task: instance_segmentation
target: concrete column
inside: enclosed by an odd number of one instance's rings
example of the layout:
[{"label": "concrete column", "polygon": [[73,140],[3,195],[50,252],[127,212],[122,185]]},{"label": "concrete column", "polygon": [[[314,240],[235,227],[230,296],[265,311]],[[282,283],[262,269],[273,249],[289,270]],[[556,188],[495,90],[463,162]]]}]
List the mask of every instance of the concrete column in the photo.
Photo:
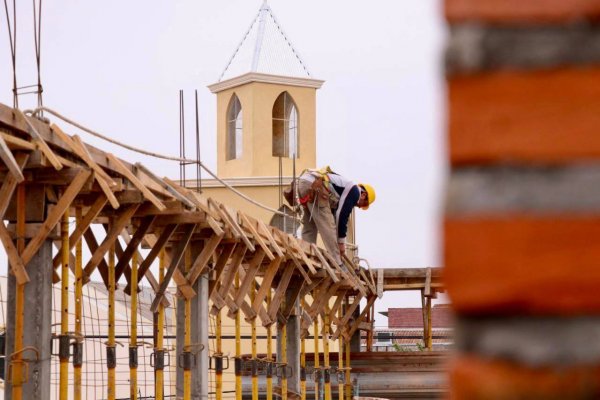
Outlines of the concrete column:
[{"label": "concrete column", "polygon": [[[350,343],[350,349],[352,353],[359,353],[361,350],[361,330],[359,329],[358,328],[351,338]],[[360,307],[357,307],[353,314],[353,319],[356,320],[360,316],[361,312]]]},{"label": "concrete column", "polygon": [[[51,344],[52,340],[51,331],[52,301],[52,244],[51,240],[46,240],[42,245],[37,253],[28,264],[27,269],[30,278],[30,282],[26,284],[25,289],[23,345],[36,348],[41,355],[37,362],[35,353],[31,351],[24,352],[22,358],[32,360],[29,364],[28,380],[23,386],[23,399],[34,400],[49,400],[51,392],[50,386],[51,368]],[[14,352],[15,330],[15,302],[16,282],[14,276],[9,273],[8,280],[6,355],[6,371],[8,371],[9,356]],[[7,400],[12,398],[12,386],[9,381],[5,381],[4,395]]]},{"label": "concrete column", "polygon": [[[300,393],[300,343],[301,323],[300,316],[298,315],[299,307],[299,303],[296,299],[295,309],[286,324],[287,332],[287,340],[285,344],[280,341],[282,328],[278,323],[277,328],[277,362],[281,362],[281,356],[282,346],[285,345],[287,352],[287,364],[292,370],[292,376],[288,378],[288,390],[293,392]],[[286,295],[286,301],[288,301],[289,291],[288,290],[288,295]],[[278,382],[281,387],[281,380],[279,377]]]},{"label": "concrete column", "polygon": [[[192,369],[192,399],[197,400],[204,400],[208,399],[209,378],[208,373],[208,358],[209,354],[208,350],[209,340],[208,329],[209,325],[208,294],[208,274],[203,274],[192,287],[198,293],[192,300],[192,323],[191,340],[193,348],[192,351],[195,355],[196,362]],[[185,302],[183,299],[177,299],[177,328],[176,351],[178,360],[183,351],[185,314],[184,316]],[[183,369],[177,366],[176,385],[177,396],[183,396]],[[200,351],[202,344],[205,347]]]}]

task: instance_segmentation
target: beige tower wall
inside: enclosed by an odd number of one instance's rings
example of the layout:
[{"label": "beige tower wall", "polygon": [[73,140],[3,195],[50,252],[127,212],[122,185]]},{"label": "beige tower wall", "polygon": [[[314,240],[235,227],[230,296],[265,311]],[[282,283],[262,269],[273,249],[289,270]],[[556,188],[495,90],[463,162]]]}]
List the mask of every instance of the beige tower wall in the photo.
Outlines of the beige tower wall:
[{"label": "beige tower wall", "polygon": [[[316,168],[316,88],[257,82],[252,82],[232,88],[217,92],[217,174],[223,178],[267,176],[277,176],[279,172],[279,159],[272,155],[272,114],[273,106],[278,96],[286,90],[291,96],[297,106],[298,118],[299,156],[296,160],[296,170],[299,174],[304,168]],[[231,99],[234,93],[238,96],[242,106],[243,118],[243,134],[242,155],[240,159],[226,160],[227,110]],[[283,157],[283,176],[292,176],[292,159]]]}]

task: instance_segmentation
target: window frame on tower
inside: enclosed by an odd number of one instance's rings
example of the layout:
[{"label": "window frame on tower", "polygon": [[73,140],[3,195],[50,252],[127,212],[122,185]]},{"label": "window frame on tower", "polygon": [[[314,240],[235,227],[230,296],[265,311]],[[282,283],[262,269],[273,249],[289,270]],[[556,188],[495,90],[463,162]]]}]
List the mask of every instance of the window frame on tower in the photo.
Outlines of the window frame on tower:
[{"label": "window frame on tower", "polygon": [[227,110],[226,117],[227,134],[226,137],[226,160],[228,161],[241,158],[243,153],[243,108],[240,100],[236,93],[233,93],[230,99]]},{"label": "window frame on tower", "polygon": [[299,145],[300,138],[299,131],[299,122],[300,120],[298,107],[291,94],[287,91],[283,91],[277,98],[274,103],[272,110],[272,155],[275,157],[300,158]]}]

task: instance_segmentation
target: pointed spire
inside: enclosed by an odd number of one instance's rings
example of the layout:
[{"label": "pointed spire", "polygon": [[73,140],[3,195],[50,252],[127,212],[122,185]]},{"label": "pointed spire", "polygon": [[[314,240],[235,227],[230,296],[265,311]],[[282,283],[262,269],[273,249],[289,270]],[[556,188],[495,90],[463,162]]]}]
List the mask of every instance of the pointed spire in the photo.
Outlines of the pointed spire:
[{"label": "pointed spire", "polygon": [[247,73],[252,72],[291,77],[311,78],[309,71],[294,48],[276,19],[269,5],[267,0],[263,0],[259,11],[228,63],[220,77],[219,81],[227,80]]}]

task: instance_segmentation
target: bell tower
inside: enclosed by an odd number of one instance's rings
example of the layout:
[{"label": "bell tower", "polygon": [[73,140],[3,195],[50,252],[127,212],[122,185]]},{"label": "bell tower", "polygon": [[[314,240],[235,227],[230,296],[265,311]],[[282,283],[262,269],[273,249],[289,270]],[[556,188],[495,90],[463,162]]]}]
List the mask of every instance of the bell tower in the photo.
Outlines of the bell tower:
[{"label": "bell tower", "polygon": [[316,90],[322,86],[323,81],[312,78],[305,64],[285,34],[269,6],[265,1],[242,40],[234,52],[217,83],[208,87],[217,96],[217,174],[223,178],[257,178],[278,177],[280,173],[287,178],[292,176],[294,163],[297,174],[306,168],[316,168]]}]

